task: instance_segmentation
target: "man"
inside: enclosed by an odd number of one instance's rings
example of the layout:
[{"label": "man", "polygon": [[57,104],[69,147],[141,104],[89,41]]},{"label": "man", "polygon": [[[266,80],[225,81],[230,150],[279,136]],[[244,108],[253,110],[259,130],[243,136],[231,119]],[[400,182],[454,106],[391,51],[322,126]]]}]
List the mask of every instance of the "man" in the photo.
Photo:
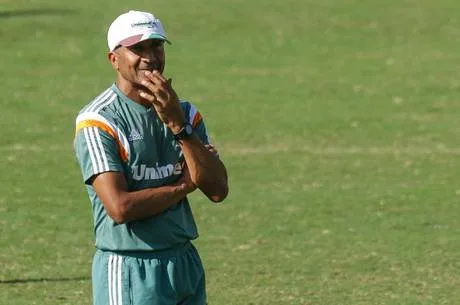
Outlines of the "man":
[{"label": "man", "polygon": [[199,237],[187,196],[197,188],[215,203],[224,200],[228,192],[227,175],[225,167],[210,144],[205,125],[199,112],[191,103],[179,100],[172,86],[172,81],[163,75],[165,64],[164,42],[169,43],[160,21],[151,14],[137,11],[130,11],[115,18],[108,31],[109,60],[117,75],[116,82],[81,110],[76,120],[75,150],[92,205],[97,249],[93,261],[93,302],[97,305],[183,305],[206,304],[205,277],[200,258],[191,241]]}]

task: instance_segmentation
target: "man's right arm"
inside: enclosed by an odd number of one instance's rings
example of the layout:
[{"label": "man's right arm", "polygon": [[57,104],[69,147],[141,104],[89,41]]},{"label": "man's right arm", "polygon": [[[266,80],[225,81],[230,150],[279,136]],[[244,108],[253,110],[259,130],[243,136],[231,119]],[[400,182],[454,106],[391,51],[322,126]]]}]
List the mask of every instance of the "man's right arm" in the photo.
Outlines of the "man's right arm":
[{"label": "man's right arm", "polygon": [[130,191],[125,177],[123,173],[123,163],[128,157],[128,148],[124,146],[124,142],[119,138],[118,133],[108,119],[99,114],[93,113],[83,113],[77,117],[76,136],[74,141],[76,156],[82,171],[84,182],[93,186],[107,213],[116,223],[125,223],[135,220],[147,218],[158,214],[182,200],[188,193],[193,192],[196,188],[191,179],[188,167],[184,166],[181,177],[174,183],[165,186],[134,191]]},{"label": "man's right arm", "polygon": [[108,214],[116,223],[120,224],[157,215],[184,198],[188,193],[193,192],[196,188],[191,181],[189,176],[188,169],[185,168],[182,176],[176,183],[156,188],[150,188],[132,192],[128,191],[127,183],[122,173],[111,171],[102,173],[94,177],[92,184],[98,196],[101,200]]}]

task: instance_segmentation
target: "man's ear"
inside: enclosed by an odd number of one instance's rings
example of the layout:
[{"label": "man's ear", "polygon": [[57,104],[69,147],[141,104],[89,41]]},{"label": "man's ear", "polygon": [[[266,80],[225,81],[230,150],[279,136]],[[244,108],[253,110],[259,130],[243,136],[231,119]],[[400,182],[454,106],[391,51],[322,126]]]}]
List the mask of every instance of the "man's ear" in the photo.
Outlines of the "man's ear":
[{"label": "man's ear", "polygon": [[108,55],[108,59],[113,67],[114,69],[118,71],[118,62],[119,64],[118,58],[118,54],[115,52],[109,52]]}]

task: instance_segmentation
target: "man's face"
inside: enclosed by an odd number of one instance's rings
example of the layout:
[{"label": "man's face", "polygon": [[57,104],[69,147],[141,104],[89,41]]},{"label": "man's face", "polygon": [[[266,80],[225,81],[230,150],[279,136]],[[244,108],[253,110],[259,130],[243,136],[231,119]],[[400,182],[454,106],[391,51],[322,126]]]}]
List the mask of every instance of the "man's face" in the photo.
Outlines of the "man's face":
[{"label": "man's face", "polygon": [[141,86],[141,81],[145,78],[144,73],[146,71],[152,71],[156,70],[163,74],[165,63],[164,40],[149,39],[128,47],[120,47],[113,51],[115,57],[111,57],[112,64],[118,72],[122,79],[130,83],[135,87]]}]

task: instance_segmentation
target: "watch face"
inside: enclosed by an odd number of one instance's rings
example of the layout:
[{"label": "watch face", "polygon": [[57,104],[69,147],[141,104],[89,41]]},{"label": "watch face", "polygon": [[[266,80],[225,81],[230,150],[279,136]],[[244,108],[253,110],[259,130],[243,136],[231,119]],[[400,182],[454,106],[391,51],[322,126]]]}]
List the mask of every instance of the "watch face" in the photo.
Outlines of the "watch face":
[{"label": "watch face", "polygon": [[191,133],[192,135],[193,130],[192,126],[188,124],[185,126],[185,130],[186,134],[190,135]]}]

